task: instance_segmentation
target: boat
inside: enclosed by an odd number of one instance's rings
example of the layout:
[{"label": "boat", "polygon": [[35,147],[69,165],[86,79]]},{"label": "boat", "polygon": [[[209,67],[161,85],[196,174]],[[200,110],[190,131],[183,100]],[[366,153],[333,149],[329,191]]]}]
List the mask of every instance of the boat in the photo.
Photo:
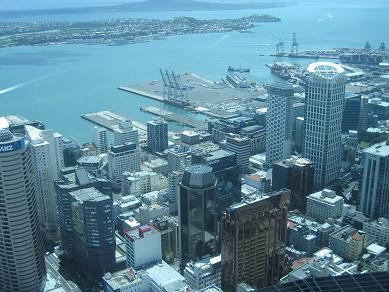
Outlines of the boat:
[{"label": "boat", "polygon": [[229,73],[230,72],[234,72],[245,73],[249,73],[250,71],[250,69],[248,68],[237,68],[230,66],[228,68]]}]

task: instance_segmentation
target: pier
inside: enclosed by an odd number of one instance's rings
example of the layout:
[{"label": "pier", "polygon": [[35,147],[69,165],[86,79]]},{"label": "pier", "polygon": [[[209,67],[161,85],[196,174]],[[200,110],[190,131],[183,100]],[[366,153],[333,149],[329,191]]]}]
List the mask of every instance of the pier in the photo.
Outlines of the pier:
[{"label": "pier", "polygon": [[207,123],[202,121],[187,117],[168,111],[152,106],[147,106],[149,107],[141,107],[141,110],[164,118],[164,119],[168,121],[172,121],[181,124],[186,125],[190,127],[195,128],[199,130],[203,130],[207,129]]},{"label": "pier", "polygon": [[[124,122],[131,119],[126,117],[110,111],[100,111],[102,112],[83,114],[85,115],[81,115],[82,118],[97,125],[102,127],[105,128],[110,131],[115,131],[113,130],[117,129],[120,122]],[[132,121],[133,126],[140,132],[140,134],[146,135],[147,131],[147,127],[144,125],[138,122],[134,121]]]},{"label": "pier", "polygon": [[[169,104],[173,104],[177,106],[194,108],[199,106],[212,108],[213,106],[228,102],[245,101],[255,99],[263,94],[263,92],[260,88],[256,89],[233,88],[226,83],[221,81],[217,82],[212,81],[192,73],[185,73],[180,75],[176,74],[178,83],[179,86],[173,88],[166,86],[171,83],[164,83],[164,80],[155,80],[141,84],[137,84],[120,86],[117,89]],[[185,88],[184,92],[181,97],[174,96],[170,98],[168,93],[165,92],[171,90],[174,93],[179,88]],[[173,81],[171,80],[172,84],[174,85]]]}]

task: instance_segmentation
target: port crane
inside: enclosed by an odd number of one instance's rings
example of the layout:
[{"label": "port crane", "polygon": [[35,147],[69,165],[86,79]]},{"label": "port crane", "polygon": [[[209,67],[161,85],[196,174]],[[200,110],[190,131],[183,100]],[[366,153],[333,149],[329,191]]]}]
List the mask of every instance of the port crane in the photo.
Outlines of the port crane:
[{"label": "port crane", "polygon": [[160,72],[163,82],[164,86],[163,95],[164,101],[165,99],[169,100],[171,96],[171,87],[162,69],[158,69],[160,70]]},{"label": "port crane", "polygon": [[285,52],[284,51],[284,43],[280,38],[279,41],[276,45],[276,54],[277,58],[279,56],[284,56]]},{"label": "port crane", "polygon": [[298,55],[298,47],[299,45],[297,41],[296,34],[297,33],[293,33],[293,39],[292,43],[291,50],[290,54],[293,55]]}]

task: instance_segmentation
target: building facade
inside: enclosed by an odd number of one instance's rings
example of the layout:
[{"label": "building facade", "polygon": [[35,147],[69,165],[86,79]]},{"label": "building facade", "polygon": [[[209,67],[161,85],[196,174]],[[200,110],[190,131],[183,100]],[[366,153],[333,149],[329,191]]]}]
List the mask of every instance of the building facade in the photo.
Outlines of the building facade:
[{"label": "building facade", "polygon": [[206,255],[213,255],[216,251],[217,246],[216,229],[216,180],[211,167],[204,165],[192,165],[185,170],[180,187],[180,192],[178,204],[178,213],[180,225],[179,244],[180,242],[180,266],[183,271],[187,262],[199,259]]},{"label": "building facade", "polygon": [[0,285],[1,291],[8,292],[43,291],[45,285],[46,275],[46,270],[43,250],[42,237],[40,230],[36,193],[35,180],[31,144],[23,137],[19,136],[15,136],[6,128],[0,130]]},{"label": "building facade", "polygon": [[111,146],[111,147],[108,153],[108,161],[109,177],[115,184],[120,185],[122,178],[123,172],[135,172],[140,171],[140,150],[137,145],[132,143],[127,144],[115,146]]},{"label": "building facade", "polygon": [[360,210],[367,216],[371,218],[385,217],[389,217],[389,142],[383,142],[372,146],[364,150],[363,172],[361,193],[360,202]]},{"label": "building facade", "polygon": [[275,191],[280,190],[283,188],[291,189],[290,200],[290,205],[289,209],[298,209],[304,213],[306,210],[306,206],[307,196],[313,192],[314,182],[314,164],[307,159],[291,156],[291,158],[276,162],[273,164],[272,181],[272,190]]},{"label": "building facade", "polygon": [[237,164],[238,164],[242,172],[246,172],[249,166],[249,161],[251,150],[251,143],[249,138],[247,137],[242,137],[238,135],[232,134],[227,134],[226,143],[226,150],[235,153],[236,155]]},{"label": "building facade", "polygon": [[337,196],[335,192],[331,190],[326,189],[312,194],[307,197],[307,206],[306,215],[316,220],[320,223],[324,223],[328,218],[336,219],[342,216],[344,200],[343,197]]},{"label": "building facade", "polygon": [[266,161],[270,164],[276,161],[289,158],[291,154],[292,142],[293,118],[293,98],[294,94],[293,87],[291,84],[284,82],[277,82],[267,87],[268,95],[268,109],[266,119]]},{"label": "building facade", "polygon": [[222,218],[221,256],[222,260],[222,290],[226,292],[231,292],[236,291],[238,283],[245,282],[256,288],[266,287],[272,285],[277,284],[286,271],[285,260],[286,237],[287,227],[287,218],[289,194],[289,190],[283,190],[278,192],[267,195],[255,195],[244,200],[239,204],[234,205],[227,209]]},{"label": "building facade", "polygon": [[104,128],[98,127],[94,127],[92,133],[92,142],[94,143],[98,150],[98,154],[107,153],[108,151],[108,143],[107,130]]},{"label": "building facade", "polygon": [[345,93],[345,88],[346,78],[344,74],[344,69],[338,65],[327,62],[317,62],[308,66],[308,70],[307,86],[305,102],[305,115],[304,119],[305,127],[303,156],[313,162],[315,167],[315,188],[323,188],[337,182],[339,170],[339,165],[341,157],[341,129],[343,108]]},{"label": "building facade", "polygon": [[93,187],[87,187],[74,190],[70,189],[67,193],[66,191],[59,193],[59,216],[61,220],[61,234],[66,236],[66,240],[62,241],[65,256],[67,261],[72,264],[84,275],[87,280],[92,282],[100,279],[105,273],[113,271],[115,264],[115,252],[116,246],[114,229],[113,204],[109,196],[102,193]]},{"label": "building facade", "polygon": [[64,167],[63,147],[62,142],[61,135],[51,130],[41,130],[31,126],[25,126],[27,137],[31,143],[32,156],[35,173],[37,198],[40,223],[45,234],[46,239],[53,241],[58,240],[58,220],[56,199],[56,195],[54,187],[54,181],[58,179],[59,170]]},{"label": "building facade", "polygon": [[127,266],[135,269],[139,269],[148,265],[155,264],[161,262],[162,260],[161,235],[158,229],[151,225],[147,224],[126,231],[126,256]]},{"label": "building facade", "polygon": [[131,119],[126,121],[122,122],[119,123],[118,128],[114,129],[114,145],[121,145],[129,143],[132,143],[138,145],[139,143],[139,135],[138,130],[134,129]]},{"label": "building facade", "polygon": [[154,119],[153,121],[149,121],[147,124],[147,145],[150,150],[154,152],[161,152],[165,151],[168,147],[168,124],[162,119]]}]

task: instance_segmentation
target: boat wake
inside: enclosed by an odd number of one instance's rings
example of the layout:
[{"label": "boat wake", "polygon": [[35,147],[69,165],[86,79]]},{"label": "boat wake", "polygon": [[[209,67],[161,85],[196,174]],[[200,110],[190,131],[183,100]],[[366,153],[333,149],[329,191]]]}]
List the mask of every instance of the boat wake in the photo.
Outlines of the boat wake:
[{"label": "boat wake", "polygon": [[228,34],[226,35],[225,35],[222,37],[217,41],[216,46],[220,45],[225,39],[230,37],[232,36]]},{"label": "boat wake", "polygon": [[37,78],[21,83],[12,86],[4,89],[0,90],[0,95],[8,93],[25,86],[30,84],[33,83],[46,79],[53,76],[58,75],[56,74],[49,74],[41,77]]}]

